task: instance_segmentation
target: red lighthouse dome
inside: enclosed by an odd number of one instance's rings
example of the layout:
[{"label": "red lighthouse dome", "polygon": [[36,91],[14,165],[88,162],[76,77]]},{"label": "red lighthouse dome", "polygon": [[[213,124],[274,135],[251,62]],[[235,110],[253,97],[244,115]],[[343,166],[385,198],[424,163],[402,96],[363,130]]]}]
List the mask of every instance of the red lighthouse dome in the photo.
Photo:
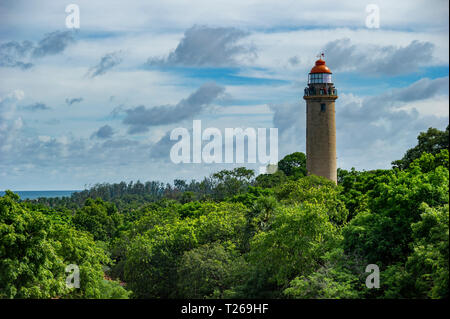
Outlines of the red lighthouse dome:
[{"label": "red lighthouse dome", "polygon": [[320,58],[320,59],[315,62],[315,66],[311,69],[310,73],[312,74],[317,73],[325,73],[332,74],[332,73],[328,67],[326,65],[324,60]]}]

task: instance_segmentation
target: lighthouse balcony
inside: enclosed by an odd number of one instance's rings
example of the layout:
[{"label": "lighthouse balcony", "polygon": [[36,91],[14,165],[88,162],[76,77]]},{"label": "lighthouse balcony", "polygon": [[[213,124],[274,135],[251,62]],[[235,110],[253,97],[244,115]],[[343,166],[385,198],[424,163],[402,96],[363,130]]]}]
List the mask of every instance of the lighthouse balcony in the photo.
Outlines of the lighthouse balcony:
[{"label": "lighthouse balcony", "polygon": [[329,86],[323,87],[309,86],[304,89],[304,98],[311,97],[311,98],[318,97],[332,97],[337,98],[338,93],[336,88]]}]

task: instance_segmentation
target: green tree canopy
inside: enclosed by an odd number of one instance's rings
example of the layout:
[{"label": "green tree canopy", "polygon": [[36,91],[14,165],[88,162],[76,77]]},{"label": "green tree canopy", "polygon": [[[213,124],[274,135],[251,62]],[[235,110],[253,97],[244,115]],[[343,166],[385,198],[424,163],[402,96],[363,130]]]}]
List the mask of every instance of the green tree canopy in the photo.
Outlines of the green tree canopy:
[{"label": "green tree canopy", "polygon": [[404,157],[400,160],[393,161],[392,165],[401,169],[406,169],[416,159],[420,158],[423,153],[428,153],[433,155],[437,154],[442,150],[449,148],[449,127],[448,125],[445,131],[441,131],[435,128],[430,128],[425,132],[421,132],[417,138],[418,144],[414,147],[410,149],[405,153]]},{"label": "green tree canopy", "polygon": [[281,160],[278,163],[278,169],[284,172],[285,175],[295,180],[299,178],[303,177],[307,175],[306,164],[306,155],[301,152],[297,152],[287,155]]},{"label": "green tree canopy", "polygon": [[[18,202],[19,197],[8,190],[5,196],[0,197],[0,298],[100,298],[105,297],[103,266],[110,265],[111,261],[103,250],[95,243],[91,234],[78,231],[66,224],[60,223],[58,219],[54,222],[39,211],[35,211]],[[65,267],[73,263],[79,267],[80,275],[80,288],[70,288],[66,286],[66,278]],[[127,296],[123,287],[116,287],[116,292],[121,291],[123,296]]]}]

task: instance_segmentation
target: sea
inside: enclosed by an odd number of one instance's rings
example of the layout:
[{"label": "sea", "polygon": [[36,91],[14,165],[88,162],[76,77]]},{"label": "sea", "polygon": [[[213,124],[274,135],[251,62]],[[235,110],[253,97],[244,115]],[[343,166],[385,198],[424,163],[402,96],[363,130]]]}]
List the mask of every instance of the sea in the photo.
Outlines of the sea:
[{"label": "sea", "polygon": [[[36,199],[41,197],[45,197],[49,198],[54,197],[70,197],[73,193],[81,191],[79,190],[42,190],[40,191],[12,191],[15,193],[19,195],[21,199]],[[0,196],[2,196],[6,193],[4,191],[0,191]]]}]

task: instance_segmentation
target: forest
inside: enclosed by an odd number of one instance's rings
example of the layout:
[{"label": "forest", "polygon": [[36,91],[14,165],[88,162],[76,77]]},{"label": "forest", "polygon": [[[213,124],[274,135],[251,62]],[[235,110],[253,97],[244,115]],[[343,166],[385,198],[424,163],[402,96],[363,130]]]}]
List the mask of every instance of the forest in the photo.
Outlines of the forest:
[{"label": "forest", "polygon": [[[313,299],[396,298],[449,298],[449,129],[444,131],[433,128],[419,134],[416,146],[406,151],[403,158],[392,162],[392,168],[366,171],[338,169],[338,184],[317,176],[306,176],[306,155],[297,151],[280,159],[277,173],[257,175],[244,167],[220,171],[200,181],[175,180],[172,185],[159,182],[99,184],[68,197],[22,200],[10,190],[0,198],[0,298],[309,298]],[[369,289],[366,285],[366,267],[374,263],[380,268],[380,287]],[[80,288],[66,286],[66,265],[77,264],[80,272]]]}]

